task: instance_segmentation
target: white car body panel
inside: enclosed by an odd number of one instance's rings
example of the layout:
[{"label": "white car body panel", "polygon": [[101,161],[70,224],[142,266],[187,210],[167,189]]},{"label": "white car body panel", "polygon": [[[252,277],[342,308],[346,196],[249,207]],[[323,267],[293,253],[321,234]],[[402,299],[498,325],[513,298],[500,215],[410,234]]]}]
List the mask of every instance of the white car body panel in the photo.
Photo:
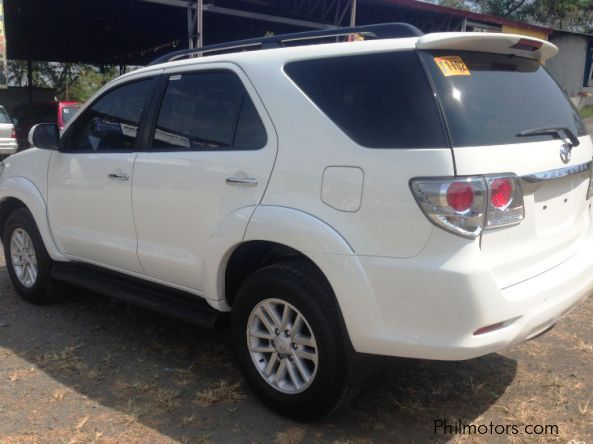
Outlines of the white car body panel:
[{"label": "white car body panel", "polygon": [[[73,258],[132,272],[141,273],[142,269],[137,255],[137,239],[132,210],[132,180],[134,161],[137,153],[68,153],[54,152],[50,161],[48,173],[48,216],[54,238],[61,252]],[[108,177],[111,173],[121,173],[129,176],[130,180],[121,180]]]},{"label": "white car body panel", "polygon": [[67,260],[55,244],[49,225],[47,214],[47,171],[52,151],[31,148],[11,157],[3,162],[4,166],[0,179],[0,202],[10,198],[15,198],[23,202],[34,216],[42,238],[51,258],[57,261],[63,261]]},{"label": "white car body panel", "polygon": [[[580,251],[590,224],[589,206],[585,199],[590,175],[590,170],[582,173],[555,180],[536,183],[523,182],[523,194],[526,216],[522,223],[502,229],[487,230],[482,234],[481,245],[482,253],[488,261],[499,287],[504,288],[530,278],[561,263]],[[562,142],[556,140],[485,147],[463,147],[454,149],[458,175],[514,172],[520,176],[549,171],[590,162],[593,155],[593,146],[589,136],[580,137],[580,145],[572,149],[572,156],[569,164],[564,164],[560,158],[559,152]]]},{"label": "white car body panel", "polygon": [[[454,175],[451,151],[447,146],[440,149],[368,149],[360,147],[341,131],[299,90],[291,86],[293,82],[285,75],[270,77],[268,73],[269,66],[249,61],[243,64],[245,71],[258,87],[258,91],[269,112],[274,118],[274,124],[281,135],[281,147],[271,180],[262,203],[266,205],[286,206],[313,214],[326,222],[347,239],[356,253],[364,255],[373,254],[384,256],[411,257],[418,253],[425,243],[433,227],[422,214],[416,211],[417,205],[408,187],[408,180],[413,176]],[[358,167],[364,174],[363,200],[359,210],[355,212],[343,212],[326,205],[321,198],[324,169],[333,166]],[[389,221],[401,220],[397,227]],[[283,69],[280,63],[274,70]],[[290,113],[285,109],[290,102]],[[294,116],[299,116],[295,126]],[[259,88],[263,83],[267,87]]]}]

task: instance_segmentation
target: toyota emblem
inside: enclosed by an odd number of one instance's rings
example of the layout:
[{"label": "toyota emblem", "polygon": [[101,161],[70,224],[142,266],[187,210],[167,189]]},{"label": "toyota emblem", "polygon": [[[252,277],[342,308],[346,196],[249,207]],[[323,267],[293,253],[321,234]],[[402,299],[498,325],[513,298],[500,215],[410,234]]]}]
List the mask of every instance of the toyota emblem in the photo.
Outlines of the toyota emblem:
[{"label": "toyota emblem", "polygon": [[569,162],[571,158],[572,144],[568,143],[563,143],[560,149],[560,157],[563,162],[565,164]]}]

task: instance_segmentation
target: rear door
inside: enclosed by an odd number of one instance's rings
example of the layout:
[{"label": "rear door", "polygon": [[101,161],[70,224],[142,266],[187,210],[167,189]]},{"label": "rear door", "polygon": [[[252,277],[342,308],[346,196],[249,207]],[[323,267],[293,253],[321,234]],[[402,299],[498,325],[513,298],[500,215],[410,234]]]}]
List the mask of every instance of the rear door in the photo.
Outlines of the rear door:
[{"label": "rear door", "polygon": [[205,267],[210,255],[222,249],[221,236],[224,242],[240,242],[252,212],[261,200],[272,169],[276,153],[275,132],[255,91],[242,71],[233,64],[212,64],[165,71],[166,85],[160,105],[154,117],[156,125],[148,135],[146,151],[139,154],[134,165],[133,198],[134,217],[138,236],[138,256],[145,273],[152,278],[186,289],[199,292],[203,290]]},{"label": "rear door", "polygon": [[[590,224],[586,195],[590,174],[589,166],[593,155],[591,140],[579,115],[567,98],[539,61],[511,54],[456,50],[433,50],[419,52],[435,85],[449,131],[458,175],[514,173],[522,177],[526,220],[517,225],[483,232],[480,246],[502,288],[529,278],[564,261],[577,252]],[[563,130],[534,135],[520,135],[520,133],[541,128],[561,128]],[[569,143],[569,134],[574,134],[579,143],[567,156],[565,144]]]}]

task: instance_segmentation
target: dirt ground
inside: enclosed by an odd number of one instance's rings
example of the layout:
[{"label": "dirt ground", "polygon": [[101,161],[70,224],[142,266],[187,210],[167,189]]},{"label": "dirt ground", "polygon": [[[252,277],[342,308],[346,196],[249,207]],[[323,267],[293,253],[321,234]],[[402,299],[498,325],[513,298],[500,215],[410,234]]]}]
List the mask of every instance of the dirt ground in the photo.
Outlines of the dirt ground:
[{"label": "dirt ground", "polygon": [[[0,257],[0,443],[130,443],[275,442],[283,444],[309,442],[355,443],[464,441],[469,442],[593,442],[593,297],[572,312],[549,334],[508,351],[465,362],[437,362],[388,358],[379,374],[370,379],[359,397],[344,412],[314,424],[302,424],[281,417],[263,407],[243,384],[227,349],[228,332],[207,332],[134,307],[82,292],[62,304],[39,308],[22,302],[13,290]],[[558,432],[545,435],[510,434],[454,435],[435,434],[435,419],[486,426],[493,425],[523,425],[558,425]]]}]

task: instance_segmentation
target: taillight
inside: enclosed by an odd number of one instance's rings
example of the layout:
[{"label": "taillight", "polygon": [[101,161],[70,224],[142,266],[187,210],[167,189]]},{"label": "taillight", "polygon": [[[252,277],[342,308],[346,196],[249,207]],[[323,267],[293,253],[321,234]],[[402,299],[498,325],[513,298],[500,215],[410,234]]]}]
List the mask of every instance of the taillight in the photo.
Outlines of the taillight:
[{"label": "taillight", "polygon": [[11,137],[12,139],[16,139],[16,129],[14,127],[12,128]]},{"label": "taillight", "polygon": [[477,237],[483,229],[486,193],[486,184],[483,178],[466,178],[438,179],[413,179],[410,184],[413,193],[419,206],[429,220],[438,226],[456,234],[471,238]]},{"label": "taillight", "polygon": [[459,235],[470,238],[476,238],[483,230],[518,223],[524,218],[523,194],[520,181],[515,175],[498,175],[496,176],[476,176],[452,178],[419,178],[410,180],[410,187],[417,202],[423,212],[429,220],[439,227]]},{"label": "taillight", "polygon": [[454,182],[448,185],[446,197],[447,197],[447,202],[451,208],[457,212],[462,213],[471,209],[474,197],[474,191],[472,185],[467,182]]},{"label": "taillight", "polygon": [[502,178],[497,178],[493,180],[490,185],[489,201],[491,205],[495,208],[500,209],[504,209],[511,203],[513,194],[513,187],[512,180],[507,177]]},{"label": "taillight", "polygon": [[485,228],[493,228],[520,223],[524,218],[524,214],[523,193],[520,181],[516,176],[507,176],[490,176],[486,177],[489,193],[488,206],[486,216]]}]

